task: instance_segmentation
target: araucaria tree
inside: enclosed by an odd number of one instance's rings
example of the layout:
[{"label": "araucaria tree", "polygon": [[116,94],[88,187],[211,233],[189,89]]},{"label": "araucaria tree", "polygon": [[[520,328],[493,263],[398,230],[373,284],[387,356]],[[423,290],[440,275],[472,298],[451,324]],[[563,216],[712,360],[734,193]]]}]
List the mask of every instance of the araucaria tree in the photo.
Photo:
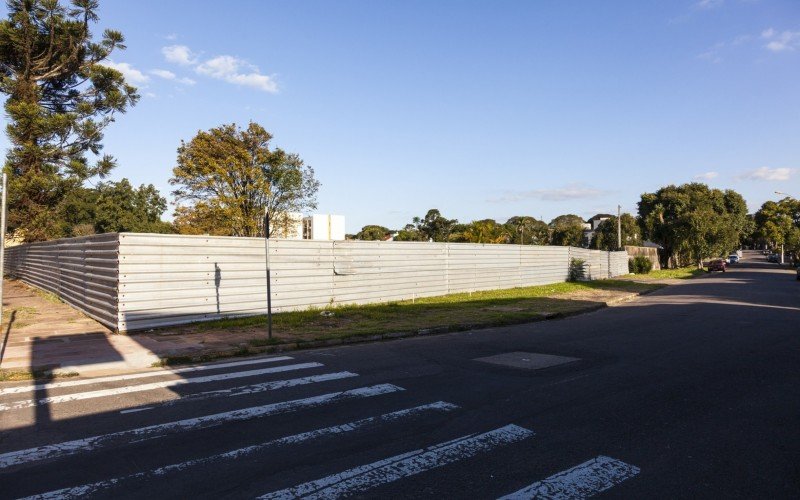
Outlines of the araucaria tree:
[{"label": "araucaria tree", "polygon": [[113,120],[114,114],[123,112],[138,101],[136,89],[126,83],[120,71],[101,65],[115,49],[125,49],[122,33],[106,29],[100,40],[93,40],[89,25],[97,21],[97,0],[73,0],[69,8],[54,0],[8,0],[8,18],[0,22],[0,91],[6,95],[5,109],[8,119],[7,132],[11,145],[6,158],[6,171],[9,175],[9,208],[8,229],[27,241],[37,241],[64,235],[66,230],[61,214],[66,197],[91,177],[105,177],[116,164],[110,155],[101,155],[103,131]]},{"label": "araucaria tree", "polygon": [[662,245],[670,266],[677,266],[695,264],[701,267],[703,259],[721,256],[739,247],[741,240],[749,230],[750,224],[748,220],[746,202],[740,194],[732,190],[711,189],[707,185],[699,183],[691,183],[678,186],[671,185],[660,189],[656,192],[643,194],[638,205],[644,238]]},{"label": "araucaria tree", "polygon": [[270,236],[284,235],[291,224],[295,223],[293,214],[316,208],[316,194],[320,184],[315,178],[313,169],[305,164],[298,156],[270,146],[271,135],[262,126],[251,122],[246,129],[241,129],[234,124],[226,125],[200,132],[188,143],[181,143],[170,183],[178,187],[173,193],[179,205],[176,210],[175,225],[182,233],[202,233],[238,236],[258,236],[263,234],[263,219],[266,210],[270,220]]}]

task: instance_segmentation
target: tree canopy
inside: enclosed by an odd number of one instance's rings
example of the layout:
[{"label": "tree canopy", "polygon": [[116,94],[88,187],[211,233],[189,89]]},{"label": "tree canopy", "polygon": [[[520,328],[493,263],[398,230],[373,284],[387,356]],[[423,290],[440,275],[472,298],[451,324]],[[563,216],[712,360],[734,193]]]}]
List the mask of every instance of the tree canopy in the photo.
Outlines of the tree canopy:
[{"label": "tree canopy", "polygon": [[[618,237],[617,230],[617,217],[613,216],[608,219],[602,221],[598,226],[593,236],[590,244],[590,248],[610,251],[617,250]],[[641,229],[637,220],[634,216],[626,213],[620,216],[622,243],[623,247],[627,245],[640,246],[642,243]]]},{"label": "tree canopy", "polygon": [[5,109],[8,119],[7,132],[11,145],[6,157],[6,171],[9,175],[9,204],[8,229],[26,241],[38,241],[65,235],[63,221],[52,215],[59,211],[70,193],[80,188],[88,178],[107,176],[116,162],[110,155],[101,155],[104,129],[112,122],[115,113],[123,113],[139,99],[136,89],[126,83],[121,72],[103,64],[113,51],[126,48],[121,32],[107,29],[99,40],[93,40],[90,25],[98,21],[96,0],[73,0],[71,7],[64,7],[56,0],[8,0],[8,18],[0,22],[0,91],[6,95]]},{"label": "tree canopy", "polygon": [[749,227],[746,203],[740,194],[732,190],[712,189],[701,183],[691,183],[678,186],[671,185],[664,187],[653,193],[645,193],[638,204],[644,237],[663,246],[670,265],[679,266],[694,263],[701,265],[704,258],[717,257],[738,248]]},{"label": "tree canopy", "polygon": [[369,225],[362,227],[361,231],[353,237],[358,240],[377,241],[382,241],[392,232],[387,228],[382,226],[376,225]]},{"label": "tree canopy", "polygon": [[516,244],[547,245],[550,241],[550,230],[547,224],[530,216],[515,216],[508,219],[505,225],[511,238],[510,243]]},{"label": "tree canopy", "polygon": [[241,129],[234,124],[225,125],[200,132],[188,143],[182,142],[178,150],[177,164],[169,183],[178,187],[173,193],[178,204],[175,214],[175,223],[180,232],[193,234],[202,233],[241,236],[257,236],[263,233],[263,219],[265,210],[270,217],[270,236],[285,234],[291,224],[296,223],[294,214],[316,208],[316,195],[320,185],[314,176],[314,170],[303,162],[297,154],[288,153],[281,149],[269,147],[272,136],[262,126],[251,122],[246,129]]},{"label": "tree canopy", "polygon": [[777,248],[782,245],[787,253],[794,254],[795,258],[800,257],[800,201],[790,197],[787,197],[777,202],[773,201],[766,201],[754,216],[754,237],[772,248]]},{"label": "tree canopy", "polygon": [[551,230],[551,244],[559,246],[573,246],[578,247],[583,246],[584,234],[584,222],[582,218],[573,214],[559,215],[551,221],[549,225]]}]

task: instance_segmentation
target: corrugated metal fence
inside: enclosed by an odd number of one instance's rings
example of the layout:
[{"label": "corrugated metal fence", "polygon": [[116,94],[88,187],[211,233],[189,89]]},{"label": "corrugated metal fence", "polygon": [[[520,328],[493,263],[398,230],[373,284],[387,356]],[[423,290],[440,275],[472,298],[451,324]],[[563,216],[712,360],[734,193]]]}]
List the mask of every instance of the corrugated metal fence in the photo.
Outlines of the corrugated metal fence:
[{"label": "corrugated metal fence", "polygon": [[115,233],[57,240],[7,248],[5,260],[6,272],[11,275],[39,288],[53,293],[77,309],[112,329],[116,329],[118,321],[117,306],[119,236]]},{"label": "corrugated metal fence", "polygon": [[[627,273],[627,254],[623,252],[604,252],[566,247],[396,242],[270,240],[269,247],[274,312],[335,305],[383,302],[456,293],[561,282],[567,280],[570,258],[581,258],[590,263],[589,279],[601,279]],[[99,304],[85,300],[65,300],[108,325],[121,331],[131,331],[231,316],[261,314],[266,308],[265,244],[263,239],[123,233],[50,242],[9,249],[8,271],[30,283],[62,295],[59,291],[43,286],[48,280],[31,280],[31,270],[46,267],[52,275],[62,264],[56,248],[86,248],[86,252],[100,241],[111,242],[113,251],[110,267],[115,284],[111,296],[117,301]],[[80,285],[92,295],[97,287],[96,274],[90,266],[72,275],[73,286]]]}]

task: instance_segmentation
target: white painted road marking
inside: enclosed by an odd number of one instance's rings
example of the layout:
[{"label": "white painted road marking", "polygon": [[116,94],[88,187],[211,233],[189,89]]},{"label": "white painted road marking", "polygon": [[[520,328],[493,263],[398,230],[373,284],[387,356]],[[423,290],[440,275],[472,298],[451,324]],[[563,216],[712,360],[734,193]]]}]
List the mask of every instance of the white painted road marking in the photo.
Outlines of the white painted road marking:
[{"label": "white painted road marking", "polygon": [[549,499],[577,499],[588,498],[607,490],[620,483],[635,476],[640,472],[639,468],[606,456],[600,456],[596,458],[532,484],[518,491],[505,496],[498,500]]},{"label": "white painted road marking", "polygon": [[322,367],[322,363],[312,362],[251,370],[184,379],[175,379],[145,384],[124,386],[108,389],[54,396],[38,399],[23,400],[5,404],[0,404],[0,411],[23,409],[39,405],[49,405],[68,402],[140,392],[191,384],[213,382],[303,369]]},{"label": "white painted road marking", "polygon": [[0,454],[0,469],[32,462],[62,457],[93,450],[121,442],[128,443],[161,437],[179,431],[197,430],[216,426],[226,423],[245,420],[316,407],[345,400],[371,397],[405,390],[400,387],[390,384],[381,384],[372,386],[330,393],[312,397],[247,408],[133,429],[54,444],[42,446]]},{"label": "white painted road marking", "polygon": [[356,431],[360,429],[409,417],[429,411],[447,412],[457,409],[456,405],[440,401],[434,403],[401,410],[344,424],[314,430],[281,438],[207,457],[161,467],[147,471],[71,488],[66,488],[28,497],[30,499],[61,499],[78,498],[97,493],[125,481],[147,479],[164,476],[169,473],[183,471],[192,467],[227,460],[237,460],[249,455],[275,446],[296,444],[325,436],[338,435]]},{"label": "white painted road marking", "polygon": [[336,380],[358,376],[358,374],[345,371],[284,380],[280,380],[225,389],[196,393],[183,396],[179,398],[165,401],[147,407],[122,410],[118,413],[124,414],[171,406],[180,403],[190,402],[208,399],[221,396],[229,397],[253,394],[261,392],[320,382]]},{"label": "white painted road marking", "polygon": [[469,435],[424,449],[416,450],[352,469],[293,487],[261,496],[260,499],[293,499],[298,497],[309,498],[332,498],[359,493],[375,487],[411,476],[464,459],[469,458],[498,446],[519,441],[535,435],[529,430],[512,424],[478,435]]},{"label": "white painted road marking", "polygon": [[54,389],[99,383],[134,380],[137,379],[203,371],[230,368],[249,365],[276,362],[290,360],[294,358],[287,356],[276,356],[278,357],[265,358],[209,365],[196,366],[166,370],[153,371],[111,376],[48,383],[30,386],[19,386],[0,389],[0,395],[13,394],[28,392]]}]

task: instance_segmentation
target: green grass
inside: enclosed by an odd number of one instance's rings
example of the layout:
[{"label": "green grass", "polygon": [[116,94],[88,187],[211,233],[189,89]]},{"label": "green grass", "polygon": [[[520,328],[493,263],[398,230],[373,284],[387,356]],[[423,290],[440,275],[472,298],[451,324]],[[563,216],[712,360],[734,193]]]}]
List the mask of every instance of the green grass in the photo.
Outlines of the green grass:
[{"label": "green grass", "polygon": [[695,266],[688,267],[673,269],[654,270],[647,274],[639,274],[635,275],[635,279],[653,280],[666,279],[690,279],[705,274],[704,269],[699,269]]},{"label": "green grass", "polygon": [[21,370],[0,370],[0,382],[20,381],[29,380],[50,380],[56,378],[64,378],[75,377],[79,375],[77,372],[59,373],[54,373],[44,370],[27,371]]},{"label": "green grass", "polygon": [[265,339],[264,333],[266,320],[264,316],[223,319],[194,324],[178,329],[178,333],[193,333],[213,331],[252,330],[255,336],[248,341],[249,346],[256,348],[291,342],[295,343],[401,332],[414,332],[424,329],[454,331],[472,328],[516,324],[540,320],[555,316],[572,314],[602,305],[604,301],[624,293],[639,293],[651,291],[662,285],[620,280],[599,280],[590,282],[566,283],[510,289],[455,294],[379,304],[326,308],[334,314],[325,316],[320,309],[282,313],[273,315],[274,340]]}]

